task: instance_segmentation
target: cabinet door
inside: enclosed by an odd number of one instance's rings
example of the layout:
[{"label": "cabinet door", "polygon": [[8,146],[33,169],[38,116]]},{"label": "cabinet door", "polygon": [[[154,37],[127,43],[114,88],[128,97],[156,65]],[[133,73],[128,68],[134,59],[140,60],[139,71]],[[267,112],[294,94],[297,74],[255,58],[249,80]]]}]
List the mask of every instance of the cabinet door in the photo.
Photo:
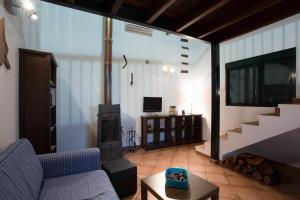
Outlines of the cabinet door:
[{"label": "cabinet door", "polygon": [[50,56],[42,54],[30,53],[20,51],[20,120],[20,137],[26,138],[30,140],[34,147],[36,153],[46,153],[50,152],[51,148],[50,125],[50,85],[51,63]]},{"label": "cabinet door", "polygon": [[194,117],[193,138],[197,141],[199,142],[202,141],[202,116],[200,115],[195,115]]},{"label": "cabinet door", "polygon": [[172,118],[170,117],[166,117],[165,120],[165,141],[167,144],[171,144],[173,142],[172,133]]},{"label": "cabinet door", "polygon": [[175,118],[175,137],[176,143],[181,143],[182,139],[182,122],[183,124],[182,120],[182,117],[178,116]]}]

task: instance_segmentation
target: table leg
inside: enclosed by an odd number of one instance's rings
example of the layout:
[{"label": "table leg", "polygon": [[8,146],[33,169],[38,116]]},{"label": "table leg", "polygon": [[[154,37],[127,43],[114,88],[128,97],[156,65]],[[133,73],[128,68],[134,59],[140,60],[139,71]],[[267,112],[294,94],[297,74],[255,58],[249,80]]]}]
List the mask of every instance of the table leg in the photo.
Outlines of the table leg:
[{"label": "table leg", "polygon": [[141,200],[147,200],[147,188],[143,185],[145,184],[141,183]]},{"label": "table leg", "polygon": [[211,197],[211,200],[219,200],[219,192],[217,193]]}]

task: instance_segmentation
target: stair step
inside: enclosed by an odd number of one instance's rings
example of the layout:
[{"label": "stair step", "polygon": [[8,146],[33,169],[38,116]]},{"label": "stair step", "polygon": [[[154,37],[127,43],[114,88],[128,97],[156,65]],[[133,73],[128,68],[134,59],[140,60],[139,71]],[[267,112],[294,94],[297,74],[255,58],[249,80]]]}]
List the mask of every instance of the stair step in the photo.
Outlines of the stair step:
[{"label": "stair step", "polygon": [[280,109],[281,108],[277,107],[276,106],[275,111],[274,113],[269,113],[261,114],[259,115],[270,116],[280,116]]},{"label": "stair step", "polygon": [[228,132],[231,132],[242,133],[242,129],[240,128],[236,128],[234,129],[228,130]]},{"label": "stair step", "polygon": [[197,149],[199,148],[200,149],[205,149],[205,144],[201,144],[194,147]]},{"label": "stair step", "polygon": [[227,140],[228,138],[228,133],[224,133],[226,134],[221,134],[220,136],[220,140],[221,139]]},{"label": "stair step", "polygon": [[242,124],[250,125],[259,126],[259,121],[254,121],[252,122],[246,122]]},{"label": "stair step", "polygon": [[206,156],[210,156],[210,143],[206,142],[204,144],[196,145],[195,148],[196,152],[202,155]]},{"label": "stair step", "polygon": [[292,103],[295,104],[300,104],[300,98],[293,98]]},{"label": "stair step", "polygon": [[270,113],[262,114],[260,115],[269,116],[280,116],[280,113],[278,113],[274,112],[276,113]]}]

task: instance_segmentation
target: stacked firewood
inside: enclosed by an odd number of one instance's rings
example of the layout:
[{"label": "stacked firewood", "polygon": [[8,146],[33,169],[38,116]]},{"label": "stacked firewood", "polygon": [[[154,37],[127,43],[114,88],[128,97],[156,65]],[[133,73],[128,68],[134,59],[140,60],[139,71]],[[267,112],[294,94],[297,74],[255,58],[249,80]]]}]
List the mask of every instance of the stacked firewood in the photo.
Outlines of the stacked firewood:
[{"label": "stacked firewood", "polygon": [[280,174],[276,167],[275,163],[267,159],[257,156],[249,154],[240,154],[240,155],[227,158],[227,159],[223,160],[223,165],[228,168],[245,175],[251,177],[256,180],[258,181],[262,181],[266,184],[271,185],[276,185],[280,184],[281,178]]}]

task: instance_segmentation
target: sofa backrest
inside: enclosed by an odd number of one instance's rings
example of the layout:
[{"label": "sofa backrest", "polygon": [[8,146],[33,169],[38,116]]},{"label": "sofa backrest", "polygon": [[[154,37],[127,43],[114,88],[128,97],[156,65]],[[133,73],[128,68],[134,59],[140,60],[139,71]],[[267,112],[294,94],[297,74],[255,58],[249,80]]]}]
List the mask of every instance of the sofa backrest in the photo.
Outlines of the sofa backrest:
[{"label": "sofa backrest", "polygon": [[5,199],[28,200],[37,199],[43,180],[43,169],[38,159],[30,142],[26,139],[21,139],[7,147],[4,151],[0,152],[0,199]]}]

